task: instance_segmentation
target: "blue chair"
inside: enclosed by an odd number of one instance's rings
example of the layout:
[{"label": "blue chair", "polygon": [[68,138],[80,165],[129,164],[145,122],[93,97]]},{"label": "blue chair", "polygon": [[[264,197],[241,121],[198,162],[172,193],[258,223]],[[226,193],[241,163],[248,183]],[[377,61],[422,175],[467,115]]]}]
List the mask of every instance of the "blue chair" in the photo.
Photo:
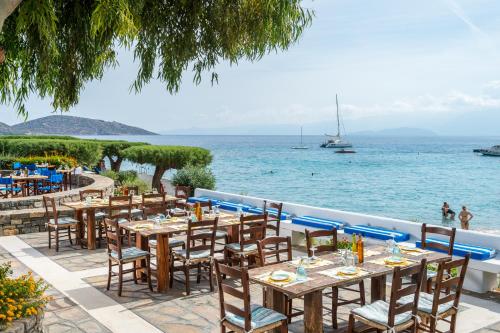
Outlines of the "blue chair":
[{"label": "blue chair", "polygon": [[344,227],[344,232],[347,234],[359,234],[364,237],[368,237],[381,240],[388,240],[393,239],[397,242],[402,242],[406,241],[410,239],[410,234],[408,233],[398,231],[385,228],[366,225],[357,225],[353,226],[348,226]]},{"label": "blue chair", "polygon": [[16,196],[20,194],[24,196],[25,193],[23,184],[19,184],[15,183],[12,177],[0,177],[0,197],[2,197],[6,198],[10,195],[12,196]]},{"label": "blue chair", "polygon": [[54,192],[59,191],[62,189],[63,179],[63,175],[61,174],[57,174],[57,173],[49,176],[48,180],[44,181],[44,185],[40,188],[39,186],[39,191],[46,193],[49,192]]},{"label": "blue chair", "polygon": [[22,163],[20,162],[13,162],[12,167],[13,170],[18,170],[22,168]]},{"label": "blue chair", "polygon": [[31,164],[27,164],[26,167],[29,170],[27,171],[32,171],[37,170],[37,168],[36,164],[32,163]]},{"label": "blue chair", "polygon": [[308,227],[327,230],[331,230],[332,227],[338,230],[344,228],[345,222],[342,221],[326,219],[322,218],[318,218],[310,216],[302,216],[298,217],[292,218],[292,224],[302,225]]}]

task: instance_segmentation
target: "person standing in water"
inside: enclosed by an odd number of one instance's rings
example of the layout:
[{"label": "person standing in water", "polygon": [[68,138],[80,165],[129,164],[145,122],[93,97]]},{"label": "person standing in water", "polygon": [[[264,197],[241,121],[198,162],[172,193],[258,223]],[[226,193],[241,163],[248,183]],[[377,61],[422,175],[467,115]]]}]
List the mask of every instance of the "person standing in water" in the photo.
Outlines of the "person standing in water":
[{"label": "person standing in water", "polygon": [[466,206],[464,206],[463,205],[462,210],[459,215],[459,218],[461,222],[461,225],[462,229],[467,230],[469,230],[469,223],[470,221],[473,217],[473,215],[468,211]]},{"label": "person standing in water", "polygon": [[450,209],[449,204],[446,202],[444,202],[442,208],[442,214],[444,218],[448,218],[448,214],[450,215],[450,219],[452,219],[453,220],[455,216],[455,212],[454,211]]}]

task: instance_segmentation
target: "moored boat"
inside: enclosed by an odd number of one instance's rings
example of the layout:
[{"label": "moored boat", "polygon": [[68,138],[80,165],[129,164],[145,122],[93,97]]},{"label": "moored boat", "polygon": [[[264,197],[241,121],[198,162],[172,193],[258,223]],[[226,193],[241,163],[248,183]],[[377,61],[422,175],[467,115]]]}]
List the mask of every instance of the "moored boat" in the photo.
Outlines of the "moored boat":
[{"label": "moored boat", "polygon": [[340,133],[340,118],[339,113],[338,98],[336,94],[337,120],[337,135],[332,135],[326,134],[324,135],[328,138],[325,142],[320,145],[321,148],[351,148],[352,146],[351,142],[345,141],[343,140]]},{"label": "moored boat", "polygon": [[500,145],[495,145],[488,149],[474,149],[473,152],[483,154],[481,155],[488,156],[500,156]]}]

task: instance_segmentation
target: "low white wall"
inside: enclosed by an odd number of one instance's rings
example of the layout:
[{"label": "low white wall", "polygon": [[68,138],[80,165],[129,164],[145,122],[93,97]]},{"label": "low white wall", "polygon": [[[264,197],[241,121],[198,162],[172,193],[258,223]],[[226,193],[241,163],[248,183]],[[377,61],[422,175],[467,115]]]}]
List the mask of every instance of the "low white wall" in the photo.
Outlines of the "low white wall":
[{"label": "low white wall", "polygon": [[[390,229],[396,229],[400,231],[409,233],[411,236],[410,242],[414,242],[421,238],[421,223],[397,219],[369,215],[332,209],[310,206],[286,202],[283,202],[283,211],[296,216],[310,215],[316,217],[342,221],[350,225],[369,224],[367,225],[378,226]],[[484,292],[496,287],[497,275],[500,271],[500,254],[495,258],[483,261],[471,260],[469,267],[469,277],[465,283],[466,289],[478,292]],[[456,242],[493,248],[500,252],[500,235],[489,234],[476,231],[457,230],[456,237]],[[262,208],[264,200],[273,201],[273,199],[268,199],[202,189],[195,189],[195,195],[211,197],[216,199],[242,203]],[[283,225],[290,234],[293,230],[299,232],[304,230],[305,226],[293,225]]]}]

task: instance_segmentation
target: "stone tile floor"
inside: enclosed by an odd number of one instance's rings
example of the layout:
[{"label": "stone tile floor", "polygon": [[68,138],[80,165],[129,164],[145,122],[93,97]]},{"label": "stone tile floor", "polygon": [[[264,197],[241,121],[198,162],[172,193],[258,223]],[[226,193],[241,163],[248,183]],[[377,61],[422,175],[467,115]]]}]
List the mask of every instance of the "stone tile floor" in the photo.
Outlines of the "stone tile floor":
[{"label": "stone tile floor", "polygon": [[[183,283],[175,282],[174,287],[168,294],[161,294],[149,291],[144,283],[137,284],[125,283],[122,297],[118,297],[115,280],[110,291],[106,290],[106,276],[103,270],[96,274],[85,277],[82,280],[98,290],[99,292],[113,300],[159,330],[165,332],[180,332],[184,333],[197,332],[219,332],[219,314],[218,293],[210,293],[208,283],[204,281],[198,285],[193,281],[191,285],[191,296],[186,296]],[[47,312],[45,323],[48,332],[108,332],[108,330],[70,299],[64,296],[52,287],[50,292],[57,296],[51,303]],[[55,262],[69,271],[85,273],[97,268],[105,268],[107,264],[105,250],[101,249],[94,251],[83,250],[76,246],[62,246],[59,253],[47,248],[47,235],[43,233],[18,236],[24,241]],[[481,320],[474,317],[480,307],[487,307],[498,314],[498,319],[489,325],[472,325],[475,329],[457,327],[458,331],[465,332],[500,332],[500,300],[496,295],[486,297],[469,293],[464,295],[459,318],[467,316],[475,320]],[[345,331],[346,321],[349,311],[357,305],[339,307],[339,332]],[[325,332],[334,332],[331,326],[330,302],[326,297],[324,315],[326,328]],[[27,268],[15,260],[10,254],[3,251],[0,260],[14,260],[16,273],[26,272]],[[260,303],[262,299],[262,289],[254,284],[251,288],[251,295],[253,303]],[[297,316],[288,331],[296,333],[303,332],[301,318]],[[347,298],[355,298],[355,293],[345,292],[341,295]],[[298,299],[293,305],[302,308],[302,302]],[[368,283],[365,290],[371,290]]]}]

